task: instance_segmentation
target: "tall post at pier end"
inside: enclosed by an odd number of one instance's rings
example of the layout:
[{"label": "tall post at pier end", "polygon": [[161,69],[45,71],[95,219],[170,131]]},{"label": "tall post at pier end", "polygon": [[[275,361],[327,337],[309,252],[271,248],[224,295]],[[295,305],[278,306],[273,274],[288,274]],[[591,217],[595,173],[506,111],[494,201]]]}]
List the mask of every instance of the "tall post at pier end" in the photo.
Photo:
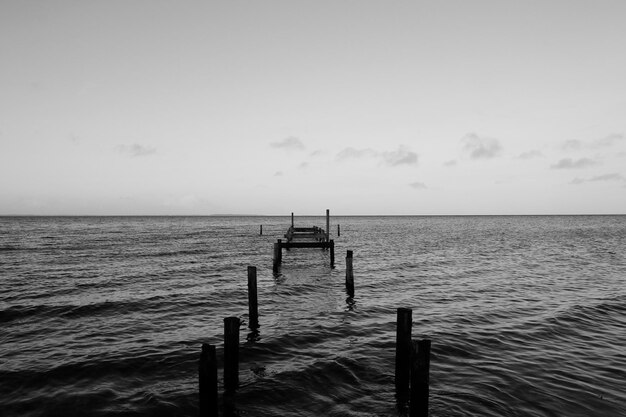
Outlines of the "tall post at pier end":
[{"label": "tall post at pier end", "polygon": [[329,209],[326,209],[326,241],[328,242],[330,238],[329,239],[330,233],[330,220]]}]

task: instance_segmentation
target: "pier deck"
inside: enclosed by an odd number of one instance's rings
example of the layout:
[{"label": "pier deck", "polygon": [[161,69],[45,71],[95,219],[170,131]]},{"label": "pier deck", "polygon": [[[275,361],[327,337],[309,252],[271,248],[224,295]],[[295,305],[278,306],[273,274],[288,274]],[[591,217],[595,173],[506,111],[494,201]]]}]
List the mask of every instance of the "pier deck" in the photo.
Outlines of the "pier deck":
[{"label": "pier deck", "polygon": [[282,249],[301,248],[313,248],[330,249],[330,254],[331,268],[334,268],[334,241],[329,238],[329,210],[326,210],[326,230],[317,226],[309,227],[295,227],[293,212],[291,215],[291,226],[284,235],[286,241],[279,239],[274,245],[274,254],[273,267],[276,272],[282,262]]}]

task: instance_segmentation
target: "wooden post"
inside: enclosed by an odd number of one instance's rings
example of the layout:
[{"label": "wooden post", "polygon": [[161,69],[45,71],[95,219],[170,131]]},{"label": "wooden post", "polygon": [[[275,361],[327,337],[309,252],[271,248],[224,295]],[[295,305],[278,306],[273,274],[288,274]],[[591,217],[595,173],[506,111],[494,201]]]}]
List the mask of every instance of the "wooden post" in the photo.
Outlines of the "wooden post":
[{"label": "wooden post", "polygon": [[348,249],[346,259],[346,291],[350,297],[354,297],[354,287],[353,264],[353,251]]},{"label": "wooden post", "polygon": [[291,216],[291,226],[293,229],[294,225],[294,214],[292,211]]},{"label": "wooden post", "polygon": [[326,209],[326,241],[328,242],[330,238],[329,239],[330,233],[330,222],[329,209]]},{"label": "wooden post", "polygon": [[238,317],[228,317],[224,319],[224,388],[226,392],[233,392],[237,389],[239,381],[239,331],[240,321]]},{"label": "wooden post", "polygon": [[281,239],[278,239],[277,243],[274,243],[273,265],[273,272],[277,272],[282,262],[282,256]]},{"label": "wooden post", "polygon": [[258,316],[258,309],[257,286],[257,268],[254,266],[248,266],[247,270],[248,276],[248,290],[249,312],[249,325],[250,329],[255,329],[259,327]]},{"label": "wooden post", "polygon": [[335,266],[335,257],[334,244],[334,240],[330,240],[330,264],[331,268],[334,268]]},{"label": "wooden post", "polygon": [[395,380],[396,390],[401,393],[408,392],[409,387],[411,342],[412,324],[412,309],[408,308],[397,308],[396,351],[395,374]]},{"label": "wooden post", "polygon": [[337,235],[339,238],[341,234],[340,233],[340,226],[341,225],[337,224]]},{"label": "wooden post", "polygon": [[430,340],[412,341],[411,377],[410,408],[410,417],[428,417],[429,378],[430,352],[431,344]]},{"label": "wooden post", "polygon": [[200,417],[218,417],[218,391],[216,349],[215,345],[203,344],[199,362],[199,413]]},{"label": "wooden post", "polygon": [[263,227],[264,226],[260,225],[260,233],[258,234],[263,235]]}]

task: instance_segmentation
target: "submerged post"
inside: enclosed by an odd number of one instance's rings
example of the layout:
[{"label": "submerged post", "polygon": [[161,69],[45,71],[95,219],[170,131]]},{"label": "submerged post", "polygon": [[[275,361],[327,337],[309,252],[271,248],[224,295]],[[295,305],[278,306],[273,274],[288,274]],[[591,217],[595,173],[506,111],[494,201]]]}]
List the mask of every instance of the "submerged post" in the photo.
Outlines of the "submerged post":
[{"label": "submerged post", "polygon": [[346,257],[346,291],[350,297],[354,297],[354,287],[353,264],[353,251],[348,249]]},{"label": "submerged post", "polygon": [[395,379],[396,391],[404,393],[408,391],[409,387],[411,342],[412,324],[412,309],[408,308],[397,308],[396,348]]},{"label": "submerged post", "polygon": [[412,341],[411,377],[410,408],[410,417],[428,417],[429,378],[430,352],[431,344],[431,340]]},{"label": "submerged post", "polygon": [[248,276],[248,290],[249,312],[249,325],[250,329],[255,329],[259,327],[258,316],[258,309],[257,286],[257,268],[254,266],[248,266],[247,270]]},{"label": "submerged post", "polygon": [[326,241],[328,242],[330,238],[329,239],[330,233],[330,222],[329,209],[326,209]]},{"label": "submerged post", "polygon": [[233,392],[237,389],[239,380],[239,331],[240,321],[238,317],[228,317],[224,319],[224,388],[226,392]]},{"label": "submerged post", "polygon": [[218,390],[217,371],[216,346],[203,343],[199,363],[199,413],[200,417],[218,417]]},{"label": "submerged post", "polygon": [[263,233],[263,225],[260,225],[260,230],[259,234],[262,235]]},{"label": "submerged post", "polygon": [[330,264],[331,268],[334,268],[335,264],[335,261],[334,240],[330,240]]}]

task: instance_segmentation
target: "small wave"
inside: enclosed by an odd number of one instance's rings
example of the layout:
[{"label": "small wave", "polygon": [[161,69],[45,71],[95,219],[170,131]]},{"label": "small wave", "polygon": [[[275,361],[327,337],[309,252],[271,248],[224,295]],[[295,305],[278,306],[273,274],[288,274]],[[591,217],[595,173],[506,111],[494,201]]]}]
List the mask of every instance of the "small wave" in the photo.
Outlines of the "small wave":
[{"label": "small wave", "polygon": [[8,245],[3,245],[5,246],[0,246],[0,252],[17,251],[23,250],[23,248],[18,246]]}]

